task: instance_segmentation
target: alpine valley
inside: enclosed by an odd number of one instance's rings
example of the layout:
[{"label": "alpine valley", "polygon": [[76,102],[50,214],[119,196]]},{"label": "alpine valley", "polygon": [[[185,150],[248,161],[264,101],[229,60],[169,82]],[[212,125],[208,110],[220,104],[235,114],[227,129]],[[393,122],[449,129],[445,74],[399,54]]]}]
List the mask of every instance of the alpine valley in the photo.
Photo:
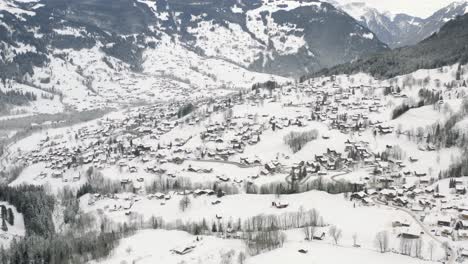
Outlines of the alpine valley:
[{"label": "alpine valley", "polygon": [[394,10],[388,1],[313,0],[0,0],[0,264],[284,264],[334,264],[349,263],[372,264],[468,263],[468,2],[441,0],[392,0]]}]

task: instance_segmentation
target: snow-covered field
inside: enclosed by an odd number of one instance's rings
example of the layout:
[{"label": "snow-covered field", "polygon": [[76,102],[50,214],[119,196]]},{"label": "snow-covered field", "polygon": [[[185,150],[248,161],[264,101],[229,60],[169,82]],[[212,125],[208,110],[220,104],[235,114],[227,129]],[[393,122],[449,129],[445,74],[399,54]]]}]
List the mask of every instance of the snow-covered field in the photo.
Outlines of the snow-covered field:
[{"label": "snow-covered field", "polygon": [[[199,236],[197,242],[197,237],[181,231],[143,230],[132,236],[122,240],[120,244],[113,254],[108,259],[98,262],[103,264],[124,263],[145,263],[149,264],[156,263],[174,264],[185,263],[200,263],[215,264],[222,263],[222,255],[234,251],[234,255],[233,260],[236,260],[239,253],[244,251],[244,246],[240,240],[229,240],[208,236]],[[185,255],[181,255],[171,252],[171,250],[195,245],[192,253]]]},{"label": "snow-covered field", "polygon": [[[196,237],[180,231],[144,230],[128,238],[124,239],[108,259],[98,262],[105,264],[126,262],[149,263],[219,263],[226,259],[231,261],[227,263],[236,263],[241,253],[246,253],[245,245],[239,240],[227,239],[205,236],[198,236],[199,242]],[[283,247],[263,254],[247,258],[245,263],[253,264],[260,263],[281,263],[285,261],[290,261],[294,263],[311,263],[328,264],[348,262],[355,263],[406,263],[411,264],[422,263],[419,259],[392,253],[383,254],[373,250],[343,246],[338,247],[328,243],[318,242],[300,242],[292,240],[286,242]],[[188,246],[195,246],[192,252],[186,255],[180,255],[170,252],[174,249]],[[306,255],[297,251],[301,249],[307,250]],[[439,262],[423,261],[423,263],[437,263]]]}]

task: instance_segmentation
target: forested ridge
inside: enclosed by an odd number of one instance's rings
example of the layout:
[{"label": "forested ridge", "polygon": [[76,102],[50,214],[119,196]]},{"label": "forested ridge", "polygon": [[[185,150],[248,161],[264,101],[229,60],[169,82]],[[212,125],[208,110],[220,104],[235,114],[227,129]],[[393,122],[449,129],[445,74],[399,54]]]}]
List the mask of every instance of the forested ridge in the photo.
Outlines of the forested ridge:
[{"label": "forested ridge", "polygon": [[421,42],[413,46],[404,47],[367,56],[352,62],[321,70],[310,75],[301,77],[301,81],[314,77],[344,74],[352,74],[360,72],[368,73],[377,78],[381,79],[392,78],[399,75],[409,74],[419,69],[431,69],[453,64],[458,63],[464,64],[468,63],[468,14],[458,17],[446,23],[440,30]]},{"label": "forested ridge", "polygon": [[0,248],[0,264],[10,264],[53,263],[57,264],[72,263],[84,263],[92,259],[97,259],[107,256],[124,234],[129,235],[134,229],[124,226],[114,231],[104,230],[102,226],[100,232],[88,229],[96,220],[86,215],[82,215],[79,211],[78,201],[73,193],[65,191],[61,198],[61,205],[69,209],[64,217],[68,222],[70,228],[65,232],[56,232],[53,219],[53,211],[59,202],[52,196],[47,194],[42,186],[25,185],[17,187],[0,186],[0,201],[5,201],[16,207],[19,213],[23,214],[26,232],[26,236],[22,238],[14,238],[8,249]]}]

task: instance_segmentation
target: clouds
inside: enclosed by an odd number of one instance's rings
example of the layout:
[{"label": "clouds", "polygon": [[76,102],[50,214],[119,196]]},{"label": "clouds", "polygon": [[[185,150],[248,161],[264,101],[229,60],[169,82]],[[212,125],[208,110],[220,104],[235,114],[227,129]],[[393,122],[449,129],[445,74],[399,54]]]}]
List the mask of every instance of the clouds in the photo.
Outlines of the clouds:
[{"label": "clouds", "polygon": [[[458,0],[334,0],[340,3],[360,2],[364,2],[370,6],[375,8],[381,11],[388,11],[395,14],[400,13],[405,13],[411,15],[420,17],[425,18],[431,15],[436,11]],[[461,0],[464,1],[468,1],[468,0]]]}]

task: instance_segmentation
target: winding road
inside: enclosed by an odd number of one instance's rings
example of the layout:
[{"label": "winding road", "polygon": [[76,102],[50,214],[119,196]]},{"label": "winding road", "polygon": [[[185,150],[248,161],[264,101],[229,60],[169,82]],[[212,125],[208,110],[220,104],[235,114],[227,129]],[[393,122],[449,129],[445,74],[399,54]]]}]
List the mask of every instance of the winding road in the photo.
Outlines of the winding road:
[{"label": "winding road", "polygon": [[[375,203],[380,205],[386,207],[398,210],[404,212],[410,216],[420,227],[423,231],[435,241],[439,244],[442,245],[444,241],[443,241],[434,235],[428,227],[423,223],[420,220],[414,213],[409,210],[408,209],[395,206],[386,204],[380,201],[375,197],[372,198]],[[456,252],[453,246],[449,242],[450,256],[450,257],[446,263],[451,264],[455,263],[457,256]]]},{"label": "winding road", "polygon": [[[380,205],[386,207],[398,210],[404,212],[410,216],[411,218],[415,220],[415,221],[425,233],[435,241],[442,246],[443,242],[440,238],[436,237],[431,231],[419,218],[419,217],[409,210],[408,209],[395,206],[386,204],[380,201],[375,197],[371,198],[375,203]],[[454,248],[454,246],[449,243],[450,255],[450,256],[447,262],[444,263],[448,264],[454,264],[457,258],[457,254]],[[334,178],[338,177],[343,176],[350,173],[352,171],[349,171],[335,175],[331,177],[332,181],[338,182],[336,181],[339,181]]]}]

